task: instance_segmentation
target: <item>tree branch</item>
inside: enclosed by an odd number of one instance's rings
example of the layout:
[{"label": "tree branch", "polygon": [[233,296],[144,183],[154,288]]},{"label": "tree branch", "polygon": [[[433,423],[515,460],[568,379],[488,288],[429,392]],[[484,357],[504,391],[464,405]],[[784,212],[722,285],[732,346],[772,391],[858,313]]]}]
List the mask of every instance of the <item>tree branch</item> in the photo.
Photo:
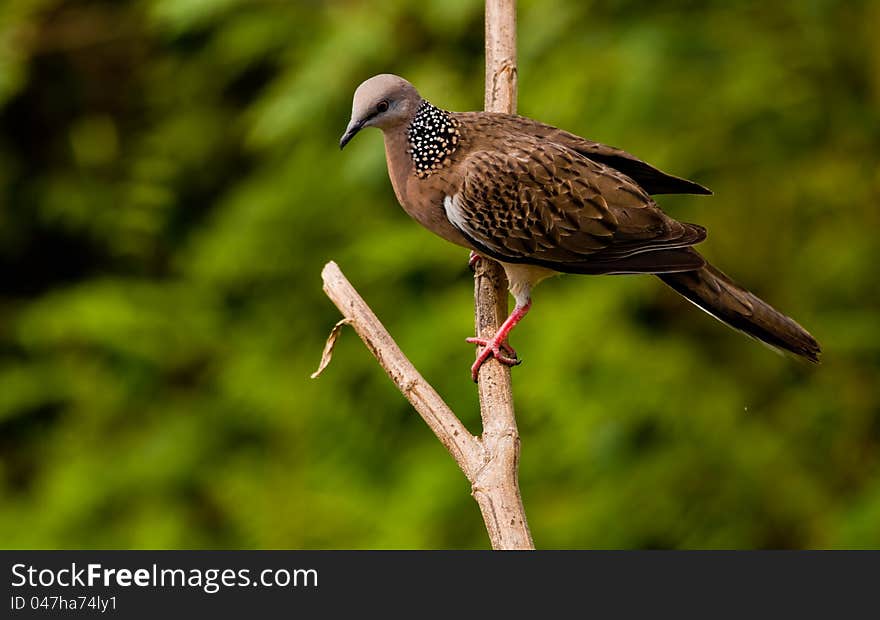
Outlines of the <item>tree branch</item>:
[{"label": "tree branch", "polygon": [[[446,448],[471,483],[473,496],[479,505],[493,549],[534,549],[517,482],[520,442],[515,418],[509,368],[492,359],[486,361],[478,373],[478,386],[483,432],[481,437],[474,437],[405,356],[388,332],[343,274],[335,262],[328,262],[322,271],[325,292],[344,316],[328,337],[319,368],[312,376],[317,377],[329,363],[340,329],[348,323],[353,327],[388,375]],[[486,0],[486,111],[514,113],[516,104],[516,69],[515,0]],[[475,269],[475,323],[477,336],[490,339],[496,333],[507,314],[507,280],[503,269],[497,262],[482,258]]]},{"label": "tree branch", "polygon": [[[473,496],[480,507],[492,546],[496,549],[526,549],[532,546],[520,499],[516,477],[519,441],[515,424],[506,418],[507,413],[512,414],[512,403],[503,409],[484,410],[484,431],[481,438],[472,435],[434,389],[417,371],[367,304],[345,277],[335,262],[330,261],[322,270],[323,289],[344,316],[331,331],[318,369],[312,376],[317,377],[329,363],[340,329],[345,325],[351,325],[391,379],[450,453],[471,484]],[[497,386],[487,385],[489,400],[503,402],[503,393],[492,393]],[[481,275],[477,280],[484,286],[494,286],[489,276]]]},{"label": "tree branch", "polygon": [[[446,448],[470,481],[483,466],[483,451],[480,441],[469,432],[435,390],[420,374],[404,354],[377,317],[343,274],[336,263],[331,261],[326,264],[322,271],[323,289],[344,316],[344,321],[351,325],[388,375]],[[330,336],[321,366],[315,376],[327,365],[337,333],[335,327]]]},{"label": "tree branch", "polygon": [[[488,529],[494,549],[533,549],[534,545],[527,523],[518,482],[518,469],[520,442],[515,416],[509,368],[492,359],[484,363],[478,374],[478,387],[483,429],[482,441],[489,460],[473,489]],[[486,68],[485,109],[492,112],[514,113],[516,108],[517,77],[515,0],[487,0],[485,16]],[[475,324],[477,337],[489,339],[496,333],[507,314],[507,281],[503,268],[496,262],[483,257],[475,270]]]}]

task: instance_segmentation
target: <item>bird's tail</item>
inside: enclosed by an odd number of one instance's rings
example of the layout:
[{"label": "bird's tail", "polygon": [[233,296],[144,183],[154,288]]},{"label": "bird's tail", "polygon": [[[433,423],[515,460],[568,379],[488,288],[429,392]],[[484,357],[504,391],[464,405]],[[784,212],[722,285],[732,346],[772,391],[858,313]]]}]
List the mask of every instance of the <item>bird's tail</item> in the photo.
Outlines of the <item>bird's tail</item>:
[{"label": "bird's tail", "polygon": [[792,319],[779,312],[750,292],[739,286],[723,273],[707,262],[701,269],[687,272],[657,274],[660,279],[690,301],[711,315],[730,326],[775,348],[784,350],[805,358],[815,363],[819,362],[820,346],[813,336]]}]

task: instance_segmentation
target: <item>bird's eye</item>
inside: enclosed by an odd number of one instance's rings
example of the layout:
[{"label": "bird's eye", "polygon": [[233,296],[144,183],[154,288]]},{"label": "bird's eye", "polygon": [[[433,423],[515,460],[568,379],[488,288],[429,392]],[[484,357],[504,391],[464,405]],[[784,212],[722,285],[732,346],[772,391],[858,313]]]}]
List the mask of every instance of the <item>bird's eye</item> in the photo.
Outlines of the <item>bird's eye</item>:
[{"label": "bird's eye", "polygon": [[381,100],[377,105],[376,107],[377,113],[382,113],[388,110],[389,106],[389,104],[387,100]]}]

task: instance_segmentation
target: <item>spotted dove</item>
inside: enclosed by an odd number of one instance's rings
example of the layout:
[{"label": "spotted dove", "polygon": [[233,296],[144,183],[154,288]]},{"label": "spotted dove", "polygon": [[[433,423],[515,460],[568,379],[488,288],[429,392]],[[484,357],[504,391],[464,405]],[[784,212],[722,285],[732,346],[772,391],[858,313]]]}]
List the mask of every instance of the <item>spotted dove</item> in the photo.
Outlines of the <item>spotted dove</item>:
[{"label": "spotted dove", "polygon": [[482,363],[491,356],[506,364],[519,363],[507,340],[509,333],[530,308],[532,287],[554,273],[601,274],[652,273],[697,306],[732,327],[773,347],[818,362],[820,345],[805,329],[735,283],[691,247],[707,238],[703,227],[670,219],[650,196],[671,193],[711,194],[699,184],[667,174],[622,151],[521,116],[483,112],[454,113],[440,109],[423,99],[411,84],[398,76],[382,73],[363,82],[354,93],[351,119],[340,141],[341,149],[364,127],[377,127],[383,131],[388,171],[398,201],[411,217],[444,239],[502,263],[516,307],[491,340],[467,339],[482,346],[471,371],[475,381]]}]

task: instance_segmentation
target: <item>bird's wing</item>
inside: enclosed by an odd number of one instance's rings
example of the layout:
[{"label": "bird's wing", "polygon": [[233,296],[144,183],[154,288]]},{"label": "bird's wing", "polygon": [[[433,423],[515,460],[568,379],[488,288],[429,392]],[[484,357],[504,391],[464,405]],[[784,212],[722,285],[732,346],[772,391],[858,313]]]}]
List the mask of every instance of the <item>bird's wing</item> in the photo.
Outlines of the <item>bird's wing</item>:
[{"label": "bird's wing", "polygon": [[634,181],[646,192],[651,195],[662,194],[695,194],[708,195],[712,193],[709,189],[695,182],[668,174],[656,168],[623,150],[586,139],[553,126],[525,117],[514,115],[479,112],[457,113],[456,116],[467,122],[487,124],[496,127],[503,127],[506,132],[525,133],[543,140],[564,146],[598,163],[603,164],[624,174]]},{"label": "bird's wing", "polygon": [[587,157],[622,172],[634,180],[651,195],[668,194],[686,194],[711,195],[713,191],[695,182],[668,174],[625,152],[599,143],[583,141],[578,143],[576,150]]},{"label": "bird's wing", "polygon": [[561,130],[547,137],[578,152],[591,160],[604,164],[623,173],[638,183],[650,195],[666,194],[688,194],[711,195],[711,190],[695,182],[668,174],[650,165],[625,151],[585,139]]},{"label": "bird's wing", "polygon": [[444,203],[447,219],[479,250],[503,262],[535,264],[566,272],[589,273],[657,273],[692,270],[701,267],[703,262],[699,255],[685,249],[705,239],[705,230],[699,226],[677,222],[665,215],[641,188],[623,174],[584,157],[561,145],[536,140],[527,144],[510,145],[506,150],[477,150],[460,163],[461,183],[457,193],[447,196]]}]

